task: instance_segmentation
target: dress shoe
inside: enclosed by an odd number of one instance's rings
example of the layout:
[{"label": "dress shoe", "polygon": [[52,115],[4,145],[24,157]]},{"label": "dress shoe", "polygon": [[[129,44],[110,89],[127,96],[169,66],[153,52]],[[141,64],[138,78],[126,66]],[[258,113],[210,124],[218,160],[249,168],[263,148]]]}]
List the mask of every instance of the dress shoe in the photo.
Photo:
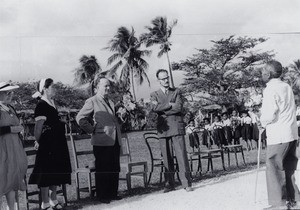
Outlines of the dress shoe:
[{"label": "dress shoe", "polygon": [[120,196],[116,196],[112,198],[110,199],[112,200],[119,200],[124,199]]},{"label": "dress shoe", "polygon": [[100,202],[106,204],[108,204],[112,201],[109,199],[99,199]]},{"label": "dress shoe", "polygon": [[267,207],[262,210],[285,210],[288,208],[285,206],[277,206],[271,205]]},{"label": "dress shoe", "polygon": [[296,204],[298,203],[294,200],[290,200],[292,201],[287,201],[286,204],[287,209],[292,209],[290,210],[295,209],[300,209],[300,206]]},{"label": "dress shoe", "polygon": [[174,191],[175,189],[175,187],[170,186],[166,186],[168,187],[165,187],[163,193],[167,193],[171,191]]},{"label": "dress shoe", "polygon": [[191,186],[190,186],[183,188],[187,191],[185,192],[189,192],[193,191],[193,188]]}]

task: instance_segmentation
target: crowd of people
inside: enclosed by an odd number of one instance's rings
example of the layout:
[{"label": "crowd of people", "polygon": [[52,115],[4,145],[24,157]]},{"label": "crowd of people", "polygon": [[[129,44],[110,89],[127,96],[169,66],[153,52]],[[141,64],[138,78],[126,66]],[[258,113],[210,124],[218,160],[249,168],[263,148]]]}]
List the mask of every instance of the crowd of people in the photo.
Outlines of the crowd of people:
[{"label": "crowd of people", "polygon": [[[179,174],[182,186],[188,192],[193,191],[184,136],[188,134],[191,148],[198,147],[201,143],[209,147],[213,145],[220,147],[231,144],[240,144],[243,139],[246,143],[248,151],[256,148],[260,129],[266,129],[267,143],[267,157],[266,166],[268,197],[271,210],[286,205],[290,209],[296,206],[296,194],[300,191],[295,187],[293,175],[297,165],[296,149],[298,136],[296,118],[296,109],[294,97],[291,87],[279,79],[283,69],[278,61],[269,61],[262,72],[262,78],[267,84],[264,94],[261,111],[261,118],[258,117],[258,110],[250,107],[239,114],[235,109],[231,113],[225,112],[212,118],[206,118],[197,126],[193,120],[185,127],[183,119],[183,102],[180,90],[169,85],[169,76],[167,70],[159,69],[156,74],[160,89],[150,94],[151,108],[157,115],[157,132],[165,169],[164,173],[166,182],[164,193],[175,190],[173,149],[174,149],[179,169]],[[40,99],[35,108],[35,125],[34,132],[37,154],[33,171],[29,179],[29,184],[36,184],[41,190],[41,209],[63,209],[63,205],[58,202],[56,194],[56,186],[63,184],[71,184],[71,175],[72,171],[65,133],[65,125],[61,122],[55,103],[53,99],[55,95],[54,81],[50,78],[40,80],[37,86],[37,92],[32,96]],[[96,94],[87,100],[76,117],[76,122],[86,133],[91,134],[91,141],[95,158],[95,165],[96,197],[103,203],[121,199],[118,195],[118,186],[120,167],[120,153],[122,153],[121,130],[115,105],[110,98],[111,83],[106,77],[95,77]],[[27,160],[20,136],[23,130],[14,108],[10,105],[13,91],[17,86],[1,81],[0,89],[0,198],[5,195],[7,200],[7,206],[9,210],[18,209],[18,190],[25,190],[24,178],[27,167]],[[196,129],[202,129],[202,143],[196,133]]]},{"label": "crowd of people", "polygon": [[[188,133],[190,145],[192,148],[200,145],[204,145],[210,148],[214,145],[220,148],[225,145],[241,144],[241,141],[246,141],[246,150],[252,150],[257,148],[258,144],[259,134],[258,123],[259,119],[258,115],[259,115],[257,107],[250,107],[246,110],[243,110],[240,115],[236,110],[232,110],[232,112],[225,112],[214,116],[210,118],[206,117],[199,123],[195,120],[191,119],[186,127],[186,132]],[[263,143],[265,143],[266,139],[265,135],[262,137]],[[201,136],[195,135],[201,133]]]}]

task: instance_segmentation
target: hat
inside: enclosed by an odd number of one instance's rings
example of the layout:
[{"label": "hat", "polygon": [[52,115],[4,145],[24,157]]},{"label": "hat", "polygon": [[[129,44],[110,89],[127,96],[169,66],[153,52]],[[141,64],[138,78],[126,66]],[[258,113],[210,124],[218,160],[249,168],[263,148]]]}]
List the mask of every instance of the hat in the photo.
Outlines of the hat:
[{"label": "hat", "polygon": [[19,88],[19,86],[17,85],[11,85],[10,83],[6,82],[0,82],[0,91],[7,91]]}]

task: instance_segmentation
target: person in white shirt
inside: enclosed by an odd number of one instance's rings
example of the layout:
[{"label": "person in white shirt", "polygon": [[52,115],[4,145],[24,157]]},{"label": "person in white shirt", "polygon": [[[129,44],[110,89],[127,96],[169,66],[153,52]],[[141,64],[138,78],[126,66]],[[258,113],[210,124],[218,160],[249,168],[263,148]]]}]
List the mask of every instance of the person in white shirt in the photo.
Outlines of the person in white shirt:
[{"label": "person in white shirt", "polygon": [[241,130],[241,134],[243,139],[246,143],[247,145],[247,149],[248,151],[253,149],[252,142],[251,143],[252,135],[252,120],[248,114],[248,111],[246,110],[244,110],[241,115],[241,125],[242,129]]},{"label": "person in white shirt", "polygon": [[234,144],[240,144],[241,130],[241,118],[239,116],[238,112],[235,110],[233,110],[231,116],[232,130],[233,132]]},{"label": "person in white shirt", "polygon": [[227,144],[232,144],[232,124],[231,119],[228,118],[228,116],[227,112],[226,112],[222,114],[222,119],[223,127],[225,135],[226,141],[229,143]]},{"label": "person in white shirt", "polygon": [[224,131],[223,126],[223,122],[222,124],[221,117],[218,115],[214,117],[214,121],[211,126],[213,130],[212,132],[214,141],[215,143],[219,148],[223,146],[221,145],[228,145],[228,144],[226,140]]},{"label": "person in white shirt", "polygon": [[258,146],[259,132],[258,126],[257,124],[259,120],[259,118],[256,112],[253,107],[250,107],[248,108],[249,112],[248,110],[248,115],[250,116],[252,123],[252,139],[255,145],[255,148],[259,147]]},{"label": "person in white shirt", "polygon": [[[261,117],[260,119],[262,127],[266,128],[267,142],[266,176],[267,183],[268,201],[270,206],[265,209],[272,209],[286,205],[288,209],[293,208],[297,204],[295,200],[295,192],[299,192],[296,188],[295,181],[292,177],[296,169],[298,159],[296,155],[297,139],[298,139],[296,119],[296,109],[293,91],[291,87],[280,79],[282,72],[282,65],[277,61],[272,61],[268,62],[262,71],[262,78],[267,84],[263,94],[263,100],[261,110]],[[286,196],[282,193],[286,189]],[[283,198],[286,197],[286,203]]]}]

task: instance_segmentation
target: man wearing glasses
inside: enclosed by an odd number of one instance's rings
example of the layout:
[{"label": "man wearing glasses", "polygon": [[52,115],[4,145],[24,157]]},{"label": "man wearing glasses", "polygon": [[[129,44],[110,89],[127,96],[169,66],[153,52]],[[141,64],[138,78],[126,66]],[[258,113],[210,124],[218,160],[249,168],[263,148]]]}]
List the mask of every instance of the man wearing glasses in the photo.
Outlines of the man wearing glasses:
[{"label": "man wearing glasses", "polygon": [[152,110],[158,114],[157,121],[157,129],[158,135],[160,142],[160,146],[163,157],[163,160],[166,171],[165,172],[165,179],[168,184],[165,187],[164,193],[175,190],[174,169],[174,165],[172,143],[173,141],[173,145],[179,167],[179,174],[182,184],[184,188],[187,192],[192,191],[191,183],[190,172],[186,150],[185,139],[184,141],[185,129],[182,114],[183,103],[181,94],[179,90],[175,88],[171,88],[169,84],[169,78],[167,70],[159,69],[156,74],[156,76],[160,84],[160,89],[152,93],[151,93],[150,97]]}]

